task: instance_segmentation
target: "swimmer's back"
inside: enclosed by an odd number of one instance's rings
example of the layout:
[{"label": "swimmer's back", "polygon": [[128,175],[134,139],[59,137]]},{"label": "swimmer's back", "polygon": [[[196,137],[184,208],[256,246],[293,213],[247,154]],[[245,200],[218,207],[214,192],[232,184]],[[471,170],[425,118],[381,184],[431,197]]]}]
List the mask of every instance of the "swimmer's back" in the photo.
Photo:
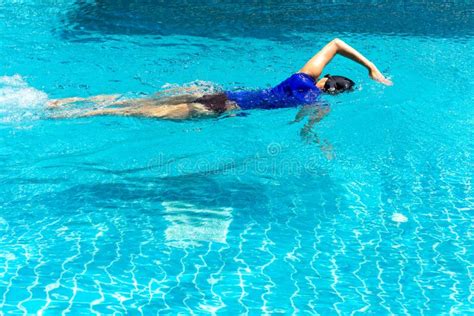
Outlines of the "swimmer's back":
[{"label": "swimmer's back", "polygon": [[296,73],[291,76],[273,88],[268,89],[245,91],[230,91],[224,92],[230,101],[236,102],[241,109],[246,110],[259,108],[260,109],[269,109],[293,107],[306,104],[314,104],[320,98],[321,90],[317,87],[316,87],[314,79],[310,76],[304,73]]}]

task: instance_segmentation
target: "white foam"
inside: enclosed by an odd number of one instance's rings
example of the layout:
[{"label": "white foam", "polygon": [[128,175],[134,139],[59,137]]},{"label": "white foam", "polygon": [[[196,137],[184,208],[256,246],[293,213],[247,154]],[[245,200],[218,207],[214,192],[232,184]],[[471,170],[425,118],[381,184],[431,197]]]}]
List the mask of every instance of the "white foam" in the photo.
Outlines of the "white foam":
[{"label": "white foam", "polygon": [[20,75],[17,74],[12,76],[0,76],[0,109],[4,112],[14,111],[19,108],[22,109],[36,108],[41,105],[44,105],[48,99],[48,95],[44,92],[31,87],[27,83]]},{"label": "white foam", "polygon": [[26,86],[27,84],[19,74],[16,74],[12,76],[0,76],[0,84],[12,86]]},{"label": "white foam", "polygon": [[393,221],[399,223],[404,223],[408,221],[408,218],[404,215],[400,213],[394,213],[391,218],[392,220]]}]

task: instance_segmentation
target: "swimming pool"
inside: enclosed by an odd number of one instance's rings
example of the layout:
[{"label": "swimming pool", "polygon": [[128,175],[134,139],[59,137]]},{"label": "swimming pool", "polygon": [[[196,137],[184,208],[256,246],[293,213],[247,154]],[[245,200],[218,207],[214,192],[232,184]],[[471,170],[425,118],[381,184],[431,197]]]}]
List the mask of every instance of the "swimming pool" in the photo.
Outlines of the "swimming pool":
[{"label": "swimming pool", "polygon": [[[473,162],[474,137],[473,80],[473,5],[467,2],[405,4],[299,3],[292,1],[247,4],[192,1],[154,4],[147,1],[18,1],[0,4],[0,162],[1,178],[0,306],[3,313],[142,314],[257,314],[266,313],[305,314],[408,314],[473,313]],[[340,37],[367,55],[396,83],[390,88],[371,82],[363,68],[340,58],[329,66],[328,73],[347,75],[359,84],[355,93],[326,98],[332,110],[313,130],[302,134],[305,122],[291,123],[298,110],[251,111],[247,117],[174,122],[124,117],[101,117],[61,120],[50,119],[43,105],[48,98],[116,93],[134,96],[148,94],[172,86],[196,86],[203,89],[271,86],[288,77],[332,37]]]}]

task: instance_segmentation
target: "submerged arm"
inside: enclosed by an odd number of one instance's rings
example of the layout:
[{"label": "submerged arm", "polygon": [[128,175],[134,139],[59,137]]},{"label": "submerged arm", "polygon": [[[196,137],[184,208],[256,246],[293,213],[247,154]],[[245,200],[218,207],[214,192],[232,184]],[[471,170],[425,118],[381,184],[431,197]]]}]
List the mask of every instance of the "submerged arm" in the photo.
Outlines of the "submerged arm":
[{"label": "submerged arm", "polygon": [[301,131],[301,136],[306,137],[312,133],[314,133],[313,129],[314,125],[320,122],[323,118],[329,114],[330,108],[326,106],[309,106],[311,107],[304,108],[298,113],[295,119],[296,122],[301,120],[304,115],[308,116],[308,120]]},{"label": "submerged arm", "polygon": [[308,120],[301,130],[300,135],[305,142],[309,143],[313,143],[317,144],[325,155],[327,159],[332,160],[334,156],[332,145],[326,140],[320,140],[318,135],[314,127],[319,122],[326,116],[329,114],[330,110],[329,106],[319,105],[310,105],[302,108],[297,114],[293,122],[299,122],[308,116]]},{"label": "submerged arm", "polygon": [[336,38],[330,42],[320,51],[308,61],[300,71],[300,72],[305,73],[317,78],[322,74],[324,68],[332,59],[335,55],[339,54],[354,61],[363,66],[366,67],[369,72],[369,76],[373,79],[386,85],[390,85],[393,83],[384,77],[373,63],[356,50],[341,40]]}]

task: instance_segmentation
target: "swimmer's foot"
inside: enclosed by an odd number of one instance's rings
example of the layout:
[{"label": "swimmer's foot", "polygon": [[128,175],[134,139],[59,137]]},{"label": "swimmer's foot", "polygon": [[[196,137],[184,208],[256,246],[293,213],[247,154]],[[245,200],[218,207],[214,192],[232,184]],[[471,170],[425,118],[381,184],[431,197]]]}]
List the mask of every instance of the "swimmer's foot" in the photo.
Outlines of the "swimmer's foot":
[{"label": "swimmer's foot", "polygon": [[60,107],[64,105],[73,103],[85,100],[85,98],[74,97],[72,98],[54,99],[48,101],[46,105],[49,108],[55,108]]}]

